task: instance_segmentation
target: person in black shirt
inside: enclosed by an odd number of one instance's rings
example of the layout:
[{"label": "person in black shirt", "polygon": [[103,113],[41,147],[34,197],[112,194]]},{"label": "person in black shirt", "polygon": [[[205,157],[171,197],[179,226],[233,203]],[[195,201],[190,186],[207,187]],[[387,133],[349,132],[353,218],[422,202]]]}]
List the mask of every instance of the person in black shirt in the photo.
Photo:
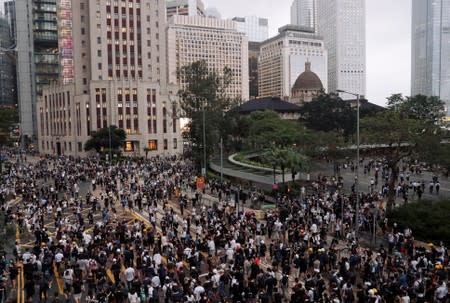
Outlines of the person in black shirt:
[{"label": "person in black shirt", "polygon": [[24,287],[26,295],[26,301],[29,302],[33,302],[33,298],[35,293],[35,285],[33,280],[31,279],[27,279],[24,285]]},{"label": "person in black shirt", "polygon": [[76,276],[73,282],[72,287],[73,291],[73,295],[75,303],[80,303],[81,301],[82,294],[83,288],[83,283],[80,277]]},{"label": "person in black shirt", "polygon": [[42,302],[46,303],[48,298],[48,291],[51,286],[51,280],[47,279],[48,278],[43,275],[45,274],[41,274],[41,275],[39,283],[39,296],[40,302]]}]

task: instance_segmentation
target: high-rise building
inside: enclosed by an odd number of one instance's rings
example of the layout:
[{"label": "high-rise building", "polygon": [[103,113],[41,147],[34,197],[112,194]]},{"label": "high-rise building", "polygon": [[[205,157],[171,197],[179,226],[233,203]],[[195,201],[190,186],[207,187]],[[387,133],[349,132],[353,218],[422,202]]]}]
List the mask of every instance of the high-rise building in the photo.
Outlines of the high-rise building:
[{"label": "high-rise building", "polygon": [[170,0],[166,2],[167,15],[167,19],[174,15],[197,16],[205,16],[205,9],[202,0]]},{"label": "high-rise building", "polygon": [[7,20],[9,24],[10,28],[10,36],[14,39],[15,36],[16,38],[16,31],[15,26],[16,28],[15,21],[16,17],[15,16],[15,4],[14,0],[9,0],[4,2],[4,13]]},{"label": "high-rise building", "polygon": [[206,17],[218,19],[222,19],[221,15],[217,8],[215,7],[207,7],[205,11],[206,13]]},{"label": "high-rise building", "polygon": [[290,100],[292,89],[299,75],[305,71],[305,63],[309,62],[314,72],[319,78],[324,87],[327,88],[327,54],[322,37],[318,36],[312,28],[289,25],[279,28],[279,34],[261,43],[258,67],[258,81],[259,97],[266,97],[275,96]]},{"label": "high-rise building", "polygon": [[186,84],[177,72],[183,67],[200,60],[204,60],[207,64],[209,68],[215,71],[220,75],[225,67],[230,68],[233,75],[233,79],[226,90],[226,94],[230,97],[244,100],[248,100],[249,96],[248,73],[248,41],[246,36],[237,30],[235,21],[209,18],[196,16],[197,17],[181,16],[174,16],[170,19],[167,32],[168,42],[168,75],[169,83],[179,84],[181,88]]},{"label": "high-rise building", "polygon": [[316,17],[315,0],[293,0],[291,7],[291,24],[306,27],[316,28]]},{"label": "high-rise building", "polygon": [[125,155],[144,155],[144,148],[148,148],[150,155],[179,153],[182,149],[178,115],[177,86],[167,86],[166,63],[166,1],[150,0],[117,1],[105,0],[58,0],[59,47],[61,72],[59,81],[45,90],[37,108],[38,126],[38,139],[40,151],[44,153],[80,156],[86,155],[84,144],[96,130],[114,125],[125,130],[127,137],[123,150]]},{"label": "high-rise building", "polygon": [[[317,31],[319,35],[323,37],[326,48],[328,52],[328,92],[334,92],[338,89],[343,90],[362,95],[366,95],[366,62],[365,11],[365,0],[316,0],[317,14]],[[341,97],[345,99],[354,97],[347,94],[342,94]]]},{"label": "high-rise building", "polygon": [[420,94],[430,96],[437,96],[446,103],[447,115],[450,115],[450,10],[450,0],[412,0],[412,66],[411,95],[415,95]]},{"label": "high-rise building", "polygon": [[9,23],[7,19],[0,15],[0,106],[13,106],[16,104],[16,100],[15,96],[16,92],[15,66],[14,61],[10,54],[1,50],[1,48],[8,49],[14,47],[14,42],[10,34],[11,34]]},{"label": "high-rise building", "polygon": [[23,138],[23,143],[34,141],[37,133],[37,128],[35,111],[36,103],[42,95],[42,90],[52,82],[57,80],[59,76],[58,47],[58,28],[56,0],[22,0],[20,1],[15,1],[15,24],[17,55],[17,89],[21,131]]},{"label": "high-rise building", "polygon": [[244,17],[234,17],[232,20],[236,22],[237,27],[238,31],[245,33],[247,35],[249,43],[248,49],[249,81],[249,90],[250,98],[254,98],[258,97],[258,60],[261,42],[267,40],[269,36],[268,33],[268,19],[264,18],[260,18],[255,16],[248,16]]},{"label": "high-rise building", "polygon": [[244,17],[234,17],[232,20],[236,22],[237,30],[244,33],[248,36],[248,41],[253,42],[261,42],[268,39],[268,19],[264,18],[260,18],[255,16],[246,16]]},{"label": "high-rise building", "polygon": [[261,43],[259,42],[249,42],[248,45],[248,53],[249,75],[249,93],[250,99],[254,99],[258,97],[258,60],[260,53],[260,49]]}]

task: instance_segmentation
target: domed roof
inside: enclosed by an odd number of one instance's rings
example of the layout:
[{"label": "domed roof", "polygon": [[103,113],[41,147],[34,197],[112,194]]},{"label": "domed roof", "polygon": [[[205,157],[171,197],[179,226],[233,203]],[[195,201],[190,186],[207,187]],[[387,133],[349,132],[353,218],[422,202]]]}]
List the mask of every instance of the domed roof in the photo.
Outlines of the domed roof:
[{"label": "domed roof", "polygon": [[319,77],[315,73],[311,71],[311,63],[306,61],[305,66],[305,71],[298,76],[292,89],[292,91],[303,90],[323,90],[323,85]]}]

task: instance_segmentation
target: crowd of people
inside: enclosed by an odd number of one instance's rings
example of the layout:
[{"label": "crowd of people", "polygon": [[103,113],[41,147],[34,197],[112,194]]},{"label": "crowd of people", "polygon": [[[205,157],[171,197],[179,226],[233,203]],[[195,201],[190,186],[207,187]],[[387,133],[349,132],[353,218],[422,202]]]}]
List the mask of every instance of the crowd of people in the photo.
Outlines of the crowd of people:
[{"label": "crowd of people", "polygon": [[[254,194],[239,208],[233,202],[232,184],[208,180],[203,189],[197,189],[195,168],[189,160],[181,157],[158,157],[136,161],[102,162],[97,159],[75,159],[64,157],[29,157],[21,156],[11,160],[11,165],[4,170],[1,180],[2,209],[7,215],[5,224],[17,224],[22,235],[29,238],[29,243],[16,243],[13,259],[3,258],[1,272],[12,289],[16,289],[19,270],[23,270],[26,302],[293,302],[447,302],[448,252],[444,244],[421,246],[415,241],[411,229],[385,224],[380,206],[381,194],[375,191],[360,195],[360,214],[355,215],[355,194],[332,190],[334,183],[325,177],[318,179],[308,191],[300,196],[275,195],[277,208],[262,215],[250,207]],[[355,234],[355,224],[363,232],[373,232],[374,213],[381,223],[385,241],[373,248],[364,247]],[[20,197],[19,204],[9,205],[8,199]]]}]

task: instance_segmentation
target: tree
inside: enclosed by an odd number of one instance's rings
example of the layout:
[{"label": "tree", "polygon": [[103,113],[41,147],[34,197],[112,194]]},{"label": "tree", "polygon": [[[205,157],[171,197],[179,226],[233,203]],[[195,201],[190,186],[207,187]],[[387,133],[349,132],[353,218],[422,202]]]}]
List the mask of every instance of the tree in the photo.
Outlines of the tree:
[{"label": "tree", "polygon": [[[11,133],[15,131],[14,129],[17,125],[18,127],[19,119],[19,114],[17,108],[13,107],[0,107],[0,144],[3,145],[7,145],[11,143]],[[19,135],[20,133],[20,128],[19,130]]]},{"label": "tree", "polygon": [[431,96],[417,95],[413,97],[403,97],[402,94],[394,94],[387,98],[389,108],[398,110],[411,119],[420,120],[426,124],[430,123],[431,124],[441,123],[441,121],[444,115],[444,102],[435,96]]},{"label": "tree", "polygon": [[85,150],[88,151],[94,149],[98,152],[104,151],[105,150],[111,148],[111,150],[117,150],[122,147],[126,138],[126,134],[124,130],[119,128],[116,126],[110,126],[110,127],[98,129],[95,133],[92,134],[90,139],[85,143]]},{"label": "tree", "polygon": [[334,147],[343,146],[343,141],[341,136],[337,133],[332,131],[326,132],[313,130],[305,127],[301,127],[299,131],[299,135],[296,144],[302,151],[306,156],[313,158],[326,156],[327,150],[329,146]]},{"label": "tree", "polygon": [[[225,123],[224,112],[230,108],[234,101],[227,97],[226,90],[231,82],[232,78],[232,71],[228,68],[224,68],[220,74],[215,71],[211,71],[205,61],[197,61],[180,69],[177,76],[186,83],[185,87],[178,92],[181,102],[182,109],[189,120],[188,127],[188,131],[185,135],[187,139],[191,142],[191,156],[200,168],[202,161],[205,148],[207,160],[219,144],[221,134],[220,130],[224,128]],[[205,131],[206,142],[203,142],[203,127]]]},{"label": "tree", "polygon": [[290,150],[287,148],[272,147],[264,153],[263,158],[267,159],[272,165],[274,173],[274,183],[275,181],[275,170],[278,166],[279,167],[282,173],[282,183],[285,184],[285,171],[289,164],[289,156]]},{"label": "tree", "polygon": [[[391,171],[388,186],[388,195],[387,208],[388,212],[392,211],[393,206],[395,199],[395,191],[399,174],[399,164],[401,160],[414,157],[420,159],[425,159],[430,157],[430,148],[432,146],[431,150],[440,149],[441,145],[441,133],[440,129],[436,123],[440,116],[440,107],[431,102],[427,106],[421,107],[426,114],[426,116],[412,109],[416,107],[419,102],[417,98],[404,98],[399,95],[393,95],[389,100],[387,110],[379,113],[373,117],[367,117],[361,120],[362,141],[371,144],[380,144],[379,149],[386,161],[388,167]],[[388,148],[381,147],[382,144],[386,145]]]},{"label": "tree", "polygon": [[295,182],[295,178],[296,174],[302,171],[310,170],[309,169],[309,159],[305,155],[301,154],[299,149],[291,148],[288,153],[287,158],[288,168],[289,166],[291,174],[292,180],[292,182]]},{"label": "tree", "polygon": [[356,128],[356,114],[348,102],[344,102],[337,94],[324,94],[317,97],[311,102],[305,103],[301,109],[301,120],[305,122],[306,127],[314,130],[327,132],[334,131],[340,134],[345,138],[348,139],[350,135],[354,133]]},{"label": "tree", "polygon": [[251,149],[261,149],[270,148],[271,146],[284,147],[289,147],[296,143],[299,135],[299,128],[297,122],[281,119],[277,113],[270,110],[264,111],[256,111],[247,116],[242,117],[242,119],[248,121],[244,124],[248,126],[248,130],[242,130],[246,135],[246,141]]}]

